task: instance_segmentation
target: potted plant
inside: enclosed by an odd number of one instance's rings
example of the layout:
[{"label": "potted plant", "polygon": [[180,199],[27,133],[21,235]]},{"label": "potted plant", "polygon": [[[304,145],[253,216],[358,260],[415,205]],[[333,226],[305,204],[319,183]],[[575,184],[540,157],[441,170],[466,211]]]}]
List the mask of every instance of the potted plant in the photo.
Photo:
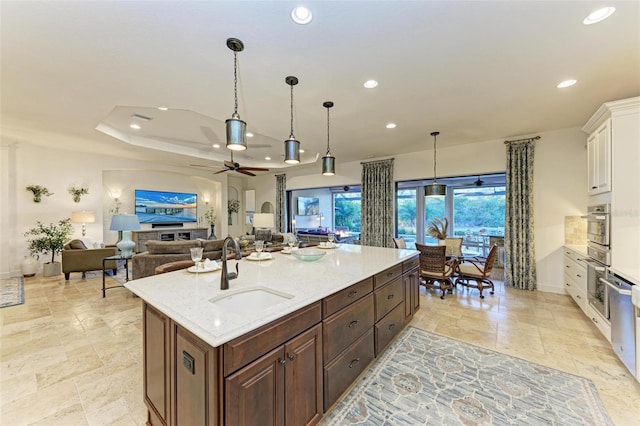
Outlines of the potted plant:
[{"label": "potted plant", "polygon": [[427,232],[430,236],[439,240],[438,244],[443,245],[445,244],[445,240],[447,236],[448,224],[448,220],[446,217],[440,218],[436,217],[426,226]]},{"label": "potted plant", "polygon": [[229,201],[228,199],[228,225],[232,225],[232,214],[237,212],[238,214],[240,205],[239,200],[234,199],[230,199]]},{"label": "potted plant", "polygon": [[211,206],[208,211],[204,213],[204,219],[209,223],[210,229],[210,234],[208,237],[208,239],[212,240],[216,239],[215,232],[215,222],[216,218],[215,209]]},{"label": "potted plant", "polygon": [[50,193],[48,189],[45,187],[38,185],[30,185],[26,187],[26,190],[31,191],[33,194],[33,201],[36,203],[40,203],[42,199],[42,196],[49,196],[54,194]]},{"label": "potted plant", "polygon": [[59,220],[58,224],[51,223],[46,226],[38,220],[35,227],[24,233],[27,238],[29,252],[38,259],[41,253],[46,255],[51,254],[51,261],[43,264],[43,276],[55,276],[61,274],[61,262],[55,262],[55,256],[62,252],[65,242],[73,232],[73,229],[70,218]]}]

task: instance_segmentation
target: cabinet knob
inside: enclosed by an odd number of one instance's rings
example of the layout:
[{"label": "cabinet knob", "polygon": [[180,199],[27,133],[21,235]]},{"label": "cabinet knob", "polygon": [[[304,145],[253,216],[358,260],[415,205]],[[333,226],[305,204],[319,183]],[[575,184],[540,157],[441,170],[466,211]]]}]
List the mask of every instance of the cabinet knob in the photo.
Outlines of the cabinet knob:
[{"label": "cabinet knob", "polygon": [[597,324],[598,322],[595,317],[593,317],[591,318],[593,322]]},{"label": "cabinet knob", "polygon": [[289,356],[287,356],[290,361],[293,361],[294,359],[294,355],[290,354],[287,355]]},{"label": "cabinet knob", "polygon": [[396,325],[393,323],[389,325],[388,328],[389,330],[393,330],[394,329]]},{"label": "cabinet knob", "polygon": [[349,328],[353,328],[355,326],[359,323],[359,320],[353,320],[355,321],[351,321],[348,326]]},{"label": "cabinet knob", "polygon": [[596,186],[592,186],[591,189],[596,189],[599,187]]},{"label": "cabinet knob", "polygon": [[581,299],[581,296],[580,295],[576,295],[576,296],[577,299]]},{"label": "cabinet knob", "polygon": [[358,364],[360,360],[360,357],[353,359],[349,364],[349,368],[352,368]]},{"label": "cabinet knob", "polygon": [[358,291],[356,290],[357,291],[353,291],[348,294],[349,299],[350,298],[355,296],[356,294],[357,296]]},{"label": "cabinet knob", "polygon": [[567,286],[572,286],[568,283],[564,284]]},{"label": "cabinet knob", "polygon": [[581,278],[583,277],[579,274],[576,274],[577,277]]},{"label": "cabinet knob", "polygon": [[394,298],[394,294],[391,294],[387,296],[387,299],[390,300]]},{"label": "cabinet knob", "polygon": [[284,359],[280,359],[279,361],[279,365],[280,364],[284,366],[286,364],[286,360]]}]

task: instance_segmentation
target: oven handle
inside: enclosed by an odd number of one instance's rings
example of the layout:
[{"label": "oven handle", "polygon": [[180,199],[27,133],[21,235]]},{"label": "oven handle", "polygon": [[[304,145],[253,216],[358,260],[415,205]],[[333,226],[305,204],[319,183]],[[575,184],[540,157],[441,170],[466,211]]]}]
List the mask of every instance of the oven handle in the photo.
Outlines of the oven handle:
[{"label": "oven handle", "polygon": [[[587,259],[583,258],[584,259],[580,259],[583,261],[596,270],[596,271],[601,272],[605,271],[606,268],[599,262],[591,259]],[[600,278],[601,280],[603,279],[601,278]]]},{"label": "oven handle", "polygon": [[602,278],[598,279],[603,283],[607,285],[612,289],[621,295],[627,296],[631,296],[632,292],[631,290],[626,290],[622,289],[608,281]]},{"label": "oven handle", "polygon": [[607,217],[603,215],[597,215],[589,214],[591,215],[587,215],[587,219],[604,220],[606,220]]}]

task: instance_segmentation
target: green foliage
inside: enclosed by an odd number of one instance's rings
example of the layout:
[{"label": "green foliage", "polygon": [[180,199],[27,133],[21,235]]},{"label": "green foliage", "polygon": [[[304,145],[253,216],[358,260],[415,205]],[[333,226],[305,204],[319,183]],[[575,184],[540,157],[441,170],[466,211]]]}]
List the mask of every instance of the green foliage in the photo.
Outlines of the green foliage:
[{"label": "green foliage", "polygon": [[47,188],[39,185],[30,185],[26,187],[26,190],[30,191],[33,193],[34,199],[33,197],[34,202],[38,203],[42,200],[42,196],[48,196],[53,195]]},{"label": "green foliage", "polygon": [[335,197],[335,207],[334,211],[335,217],[335,226],[345,226],[351,231],[356,232],[360,231],[361,222],[360,218],[361,210],[361,205],[360,200],[354,200],[346,198]]},{"label": "green foliage", "polygon": [[88,188],[84,187],[79,187],[71,186],[68,191],[72,196],[74,202],[79,203],[82,195],[85,195],[89,193]]},{"label": "green foliage", "polygon": [[51,253],[51,264],[55,259],[55,255],[59,253],[63,250],[65,242],[73,232],[73,228],[71,222],[71,218],[59,220],[58,224],[50,223],[47,227],[39,221],[36,222],[36,227],[24,233],[24,236],[27,237],[28,244],[28,248],[32,256],[39,258],[40,253]]},{"label": "green foliage", "polygon": [[493,196],[471,197],[455,197],[454,221],[456,229],[467,228],[504,228],[505,199],[504,195],[497,195]]}]

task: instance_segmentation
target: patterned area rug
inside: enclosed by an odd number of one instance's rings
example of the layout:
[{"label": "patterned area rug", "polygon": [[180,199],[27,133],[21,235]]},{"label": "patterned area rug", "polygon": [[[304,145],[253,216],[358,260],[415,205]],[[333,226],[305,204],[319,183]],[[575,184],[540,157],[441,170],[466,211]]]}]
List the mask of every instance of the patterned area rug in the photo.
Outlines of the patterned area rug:
[{"label": "patterned area rug", "polygon": [[24,304],[24,294],[23,277],[12,277],[14,278],[0,279],[0,308],[2,308]]},{"label": "patterned area rug", "polygon": [[412,327],[408,327],[376,362],[361,380],[323,421],[323,425],[468,425],[613,425],[591,381],[583,378]]}]

